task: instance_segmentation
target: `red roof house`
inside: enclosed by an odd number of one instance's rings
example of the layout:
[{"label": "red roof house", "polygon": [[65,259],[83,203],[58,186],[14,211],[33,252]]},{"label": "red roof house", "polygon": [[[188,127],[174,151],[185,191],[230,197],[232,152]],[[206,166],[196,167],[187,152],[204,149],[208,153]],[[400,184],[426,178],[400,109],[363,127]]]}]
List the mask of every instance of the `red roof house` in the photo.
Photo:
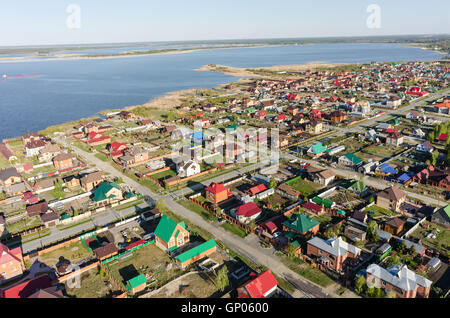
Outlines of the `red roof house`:
[{"label": "red roof house", "polygon": [[253,202],[249,202],[238,207],[235,214],[236,214],[236,218],[242,223],[246,223],[257,218],[261,213],[262,212],[260,208]]},{"label": "red roof house", "polygon": [[443,142],[447,141],[448,137],[448,134],[446,134],[442,133],[439,137],[438,139],[439,141],[443,141]]},{"label": "red roof house", "polygon": [[255,195],[264,191],[268,189],[267,188],[264,184],[260,184],[258,185],[253,187],[248,190],[247,189],[247,194],[249,194],[251,196],[255,196]]},{"label": "red roof house", "polygon": [[1,298],[26,298],[35,293],[36,291],[50,287],[52,285],[51,280],[47,274],[38,277],[31,280],[29,280],[18,285],[1,290],[0,294]]},{"label": "red roof house", "polygon": [[268,298],[274,294],[277,289],[278,282],[270,270],[267,271],[247,283],[242,287],[238,289],[238,298]]},{"label": "red roof house", "polygon": [[210,184],[210,186],[205,189],[205,195],[207,200],[216,204],[225,200],[232,196],[232,193],[222,184],[214,183],[214,182]]}]

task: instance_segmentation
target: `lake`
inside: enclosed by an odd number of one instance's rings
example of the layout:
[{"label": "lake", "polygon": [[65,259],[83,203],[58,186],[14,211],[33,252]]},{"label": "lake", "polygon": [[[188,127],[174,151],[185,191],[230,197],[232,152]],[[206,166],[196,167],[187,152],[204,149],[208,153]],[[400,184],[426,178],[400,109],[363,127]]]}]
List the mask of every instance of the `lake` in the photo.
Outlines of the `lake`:
[{"label": "lake", "polygon": [[202,50],[191,53],[141,56],[124,58],[85,60],[64,60],[0,63],[0,75],[17,76],[24,74],[39,75],[34,77],[12,77],[0,81],[0,139],[15,137],[27,132],[41,130],[49,126],[92,116],[105,109],[114,109],[141,104],[172,91],[194,88],[211,88],[235,80],[235,77],[213,72],[201,72],[193,70],[207,64],[218,64],[239,67],[260,67],[287,64],[302,64],[310,62],[337,63],[355,63],[395,61],[421,61],[441,59],[442,55],[437,52],[401,46],[397,44],[359,43],[348,44],[321,44]]}]

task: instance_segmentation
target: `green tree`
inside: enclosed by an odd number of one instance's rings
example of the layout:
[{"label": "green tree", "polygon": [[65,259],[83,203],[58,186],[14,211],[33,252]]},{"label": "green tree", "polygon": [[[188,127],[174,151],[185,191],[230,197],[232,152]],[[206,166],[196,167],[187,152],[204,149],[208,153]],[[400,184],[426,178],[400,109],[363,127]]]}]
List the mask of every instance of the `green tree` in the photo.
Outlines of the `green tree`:
[{"label": "green tree", "polygon": [[0,194],[0,200],[2,200],[6,199],[6,195],[4,191],[1,191]]},{"label": "green tree", "polygon": [[395,298],[397,297],[395,292],[393,290],[389,290],[387,294],[386,293],[386,298]]},{"label": "green tree", "polygon": [[297,248],[297,247],[292,244],[288,244],[286,251],[287,254],[289,258],[294,258],[298,249]]},{"label": "green tree", "polygon": [[398,243],[397,250],[400,254],[404,254],[405,253],[407,248],[406,249],[406,245],[403,239],[400,243],[399,245]]},{"label": "green tree", "polygon": [[271,178],[269,183],[269,187],[273,189],[275,189],[277,187],[277,183],[275,179],[273,178]]},{"label": "green tree", "polygon": [[386,260],[385,265],[387,267],[389,267],[393,265],[401,265],[401,261],[399,257],[396,255],[392,255],[394,256],[391,256]]},{"label": "green tree", "polygon": [[79,214],[78,210],[75,209],[73,213],[73,216],[78,216]]},{"label": "green tree", "polygon": [[155,205],[155,208],[159,210],[160,211],[164,211],[165,209],[165,205],[163,200],[162,198],[158,200]]},{"label": "green tree", "polygon": [[408,251],[409,255],[414,256],[418,255],[417,254],[417,251],[415,247],[415,245],[411,245],[411,246]]},{"label": "green tree", "polygon": [[434,150],[431,155],[431,161],[432,165],[436,165],[439,154],[439,151],[438,150]]},{"label": "green tree", "polygon": [[366,281],[363,275],[358,275],[355,281],[355,292],[359,295],[363,292],[366,286]]},{"label": "green tree", "polygon": [[218,290],[223,291],[225,290],[228,285],[229,287],[228,269],[226,265],[225,265],[218,271],[216,281],[216,286]]}]

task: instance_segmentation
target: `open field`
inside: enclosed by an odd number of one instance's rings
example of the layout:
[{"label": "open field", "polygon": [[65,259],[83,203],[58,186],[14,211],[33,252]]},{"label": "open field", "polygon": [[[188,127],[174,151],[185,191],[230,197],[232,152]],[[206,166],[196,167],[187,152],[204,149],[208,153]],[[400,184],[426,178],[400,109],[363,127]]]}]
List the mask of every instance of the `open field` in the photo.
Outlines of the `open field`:
[{"label": "open field", "polygon": [[53,251],[40,255],[41,261],[50,266],[56,265],[61,257],[73,263],[93,255],[92,253],[88,251],[81,241],[79,241],[63,247]]},{"label": "open field", "polygon": [[113,276],[117,281],[125,286],[127,281],[143,273],[150,275],[156,282],[152,285],[150,279],[149,284],[155,287],[159,287],[165,285],[166,282],[182,274],[183,272],[168,256],[167,254],[160,249],[155,244],[151,244],[133,252],[132,256],[122,260],[119,259],[107,264]]},{"label": "open field", "polygon": [[160,291],[152,296],[152,298],[207,298],[212,296],[217,290],[214,280],[215,276],[211,274],[203,273],[194,273],[180,279],[175,282],[172,282],[163,287]]},{"label": "open field", "polygon": [[75,288],[70,288],[67,283],[65,287],[67,295],[73,298],[110,298],[115,294],[122,292],[116,287],[106,278],[101,276],[97,267],[90,270],[81,274],[81,288],[73,287]]}]

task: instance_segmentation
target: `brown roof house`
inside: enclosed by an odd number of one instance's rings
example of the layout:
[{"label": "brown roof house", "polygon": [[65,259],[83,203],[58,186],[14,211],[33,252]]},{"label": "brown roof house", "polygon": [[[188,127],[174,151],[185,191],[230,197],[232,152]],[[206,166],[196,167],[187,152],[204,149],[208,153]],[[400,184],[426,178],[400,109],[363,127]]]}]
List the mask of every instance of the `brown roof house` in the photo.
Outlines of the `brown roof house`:
[{"label": "brown roof house", "polygon": [[403,229],[405,222],[400,219],[401,218],[396,217],[388,221],[384,224],[384,230],[394,235],[398,235]]},{"label": "brown roof house", "polygon": [[400,208],[401,205],[405,202],[406,198],[406,194],[402,191],[396,187],[391,187],[382,191],[377,194],[377,198],[376,205],[385,209],[396,211],[398,212]]},{"label": "brown roof house", "polygon": [[312,177],[314,181],[322,185],[328,186],[327,185],[334,180],[336,175],[333,170],[329,169],[327,169],[322,171],[321,171],[314,174]]},{"label": "brown roof house", "polygon": [[99,260],[101,261],[105,259],[109,258],[117,254],[118,252],[118,250],[114,243],[108,243],[94,250],[94,253]]},{"label": "brown roof house", "polygon": [[48,143],[39,151],[38,160],[40,163],[47,162],[51,161],[54,157],[61,153],[61,148],[56,144],[52,143]]},{"label": "brown roof house", "polygon": [[0,170],[0,185],[7,187],[15,183],[19,183],[23,180],[21,176],[18,172],[16,168],[10,168],[6,169]]},{"label": "brown roof house", "polygon": [[73,158],[72,154],[68,153],[63,153],[54,157],[53,160],[54,167],[59,170],[66,169],[73,167]]},{"label": "brown roof house", "polygon": [[103,182],[105,177],[103,171],[98,171],[96,172],[90,173],[81,178],[80,182],[82,187],[85,191],[90,191],[94,189],[95,187]]},{"label": "brown roof house", "polygon": [[33,205],[28,205],[26,208],[26,210],[28,214],[28,216],[32,217],[34,216],[38,216],[43,213],[46,213],[48,210],[48,205],[46,201],[42,201]]},{"label": "brown roof house", "polygon": [[58,224],[59,224],[59,216],[56,212],[49,210],[45,213],[40,215],[40,216],[42,222],[47,228],[55,226]]}]

